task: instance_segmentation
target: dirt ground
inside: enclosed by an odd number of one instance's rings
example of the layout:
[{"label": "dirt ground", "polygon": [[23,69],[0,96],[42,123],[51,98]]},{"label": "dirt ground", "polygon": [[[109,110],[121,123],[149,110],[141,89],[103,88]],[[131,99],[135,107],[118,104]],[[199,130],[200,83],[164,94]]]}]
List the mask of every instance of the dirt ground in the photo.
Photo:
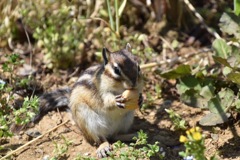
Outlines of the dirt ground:
[{"label": "dirt ground", "polygon": [[[158,141],[166,155],[165,160],[172,160],[183,159],[178,155],[179,151],[184,151],[184,146],[179,141],[179,136],[186,133],[180,131],[176,131],[165,109],[172,109],[177,113],[188,123],[189,127],[199,126],[198,121],[209,111],[202,110],[199,108],[194,108],[186,105],[179,101],[179,97],[176,93],[175,85],[176,81],[164,80],[158,75],[153,72],[145,71],[145,83],[144,92],[145,102],[149,101],[147,94],[148,93],[154,97],[148,108],[140,112],[140,110],[136,110],[134,124],[129,132],[132,133],[142,130],[148,134],[148,143],[153,144]],[[67,142],[71,142],[67,150],[62,159],[66,159],[70,160],[75,158],[79,155],[92,157],[96,157],[96,147],[87,143],[76,126],[71,121],[70,112],[64,111],[51,111],[41,119],[39,123],[23,131],[9,139],[0,141],[2,145],[5,149],[1,150],[1,155],[8,153],[25,144],[41,134],[43,137],[21,149],[10,157],[7,159],[20,160],[46,160],[56,155],[56,146],[60,147],[65,145]],[[206,156],[210,157],[214,155],[214,153],[219,160],[240,160],[240,140],[239,136],[240,134],[239,115],[232,115],[229,122],[225,124],[213,127],[202,127],[204,137],[205,135]],[[42,90],[54,90],[58,88],[63,88],[67,86],[71,86],[77,78],[77,75],[73,76],[67,72],[65,71],[56,74],[49,74],[37,75],[36,77],[41,83],[44,89]],[[161,95],[157,95],[154,89],[157,84],[163,87]],[[183,49],[178,53],[190,53],[196,51],[190,47]],[[69,120],[66,124],[47,134],[45,133],[60,124],[68,120]],[[190,63],[196,63],[195,61]]]},{"label": "dirt ground", "polygon": [[[177,100],[161,99],[154,107],[147,109],[142,113],[138,110],[136,110],[135,119],[134,123],[130,132],[136,132],[141,129],[148,134],[148,142],[153,144],[155,141],[159,141],[159,144],[163,149],[166,154],[165,159],[170,160],[182,159],[177,153],[185,148],[182,145],[179,141],[179,136],[184,133],[174,131],[172,123],[164,109],[169,109],[170,108],[180,115],[188,122],[190,122],[189,126],[194,126],[198,124],[198,122],[202,115],[206,114],[205,111],[201,111],[200,109],[187,106]],[[78,130],[78,128],[69,121],[69,122],[50,133],[45,135],[40,139],[24,148],[20,151],[13,155],[10,159],[22,160],[26,159],[33,160],[41,160],[54,155],[55,144],[63,144],[65,139],[72,142],[68,149],[68,150],[63,159],[72,159],[76,158],[78,154],[92,157],[96,157],[95,153],[96,147],[89,145]],[[206,151],[207,158],[215,154],[217,155],[218,159],[227,160],[236,160],[240,159],[240,150],[239,146],[240,140],[239,136],[240,130],[239,122],[233,124],[224,124],[224,125],[211,128],[203,128],[203,133],[205,137]],[[43,134],[63,122],[71,119],[70,113],[64,111],[60,112],[56,111],[52,111],[45,115],[41,121],[33,127],[25,131],[20,132],[20,134],[11,138],[9,142],[5,146],[10,150],[26,143],[33,138],[27,134],[34,133],[37,131]]]}]

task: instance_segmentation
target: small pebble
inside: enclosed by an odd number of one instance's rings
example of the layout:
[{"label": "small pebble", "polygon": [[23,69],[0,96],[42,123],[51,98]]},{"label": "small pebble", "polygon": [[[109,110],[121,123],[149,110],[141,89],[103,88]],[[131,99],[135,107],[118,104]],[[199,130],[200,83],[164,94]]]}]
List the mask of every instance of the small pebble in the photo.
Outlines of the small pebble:
[{"label": "small pebble", "polygon": [[3,85],[7,83],[1,79],[0,80],[0,84],[4,84]]},{"label": "small pebble", "polygon": [[45,155],[42,160],[49,160],[50,158],[50,156],[49,155]]},{"label": "small pebble", "polygon": [[90,154],[91,153],[88,152],[84,153],[84,156],[90,156]]},{"label": "small pebble", "polygon": [[192,156],[188,156],[183,159],[185,160],[194,160],[194,157]]},{"label": "small pebble", "polygon": [[215,142],[218,141],[219,137],[218,134],[215,134],[211,133],[211,137]]},{"label": "small pebble", "polygon": [[42,134],[38,131],[35,131],[29,130],[25,132],[25,134],[33,138],[35,138],[41,135]]}]

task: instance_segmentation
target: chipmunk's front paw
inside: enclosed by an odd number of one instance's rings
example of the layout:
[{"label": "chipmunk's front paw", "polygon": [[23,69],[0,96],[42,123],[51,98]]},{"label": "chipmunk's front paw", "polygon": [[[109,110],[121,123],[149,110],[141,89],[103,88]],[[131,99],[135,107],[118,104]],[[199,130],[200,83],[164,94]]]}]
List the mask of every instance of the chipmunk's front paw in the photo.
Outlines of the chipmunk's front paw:
[{"label": "chipmunk's front paw", "polygon": [[112,146],[107,142],[105,142],[101,144],[98,148],[96,152],[97,153],[97,157],[99,158],[103,158],[108,156],[108,153],[112,151]]},{"label": "chipmunk's front paw", "polygon": [[125,102],[127,100],[123,97],[121,96],[123,95],[119,95],[115,97],[116,102],[116,106],[123,109],[125,108]]}]

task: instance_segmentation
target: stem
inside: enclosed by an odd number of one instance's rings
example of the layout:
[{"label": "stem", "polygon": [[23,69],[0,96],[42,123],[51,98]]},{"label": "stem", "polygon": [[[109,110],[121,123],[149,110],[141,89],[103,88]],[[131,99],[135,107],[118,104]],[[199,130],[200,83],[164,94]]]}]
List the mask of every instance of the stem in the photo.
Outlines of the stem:
[{"label": "stem", "polygon": [[111,31],[113,33],[117,36],[118,36],[116,33],[111,27],[108,22],[107,23],[104,19],[100,18],[96,17],[98,18],[86,18],[81,20],[97,20],[103,22]]},{"label": "stem", "polygon": [[118,6],[118,0],[114,0],[115,8],[115,10],[116,14],[115,12],[116,20],[115,18],[116,24],[116,32],[119,36],[119,19]]},{"label": "stem", "polygon": [[109,0],[106,0],[107,4],[108,12],[110,23],[111,29],[114,30],[114,23],[112,15],[111,8]]}]

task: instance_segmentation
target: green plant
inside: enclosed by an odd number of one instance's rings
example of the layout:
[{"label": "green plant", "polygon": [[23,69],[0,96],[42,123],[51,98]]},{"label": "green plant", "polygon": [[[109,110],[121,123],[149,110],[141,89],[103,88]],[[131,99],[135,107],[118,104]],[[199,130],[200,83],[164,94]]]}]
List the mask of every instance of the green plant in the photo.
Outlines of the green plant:
[{"label": "green plant", "polygon": [[9,73],[6,76],[8,77],[11,85],[15,85],[14,84],[18,79],[18,77],[14,74],[10,74],[16,70],[16,69],[22,62],[20,61],[19,54],[14,53],[12,54],[6,54],[5,57],[7,59],[2,65],[2,69],[4,73]]},{"label": "green plant", "polygon": [[5,137],[11,137],[13,135],[9,128],[10,123],[9,122],[7,119],[8,119],[8,116],[3,114],[4,113],[0,112],[0,138]]},{"label": "green plant", "polygon": [[12,39],[14,35],[13,36],[13,31],[15,28],[13,24],[13,22],[15,19],[14,14],[16,14],[15,10],[17,6],[17,4],[16,6],[17,1],[2,1],[0,4],[0,17],[1,21],[0,26],[0,44],[1,50],[4,47],[6,47],[8,43],[9,42],[7,41]]},{"label": "green plant", "polygon": [[155,90],[154,94],[153,92],[146,92],[146,98],[144,99],[144,103],[141,107],[141,110],[143,110],[151,106],[155,106],[154,105],[156,101],[157,100],[161,98],[162,94],[162,90],[160,85],[158,84],[156,84],[154,88],[154,92]]},{"label": "green plant", "polygon": [[97,160],[94,158],[86,157],[79,155],[75,158],[73,159],[76,160]]},{"label": "green plant", "polygon": [[240,18],[233,13],[223,13],[219,25],[221,30],[232,37],[228,42],[224,39],[217,39],[213,42],[212,46],[214,53],[212,57],[216,64],[206,66],[202,66],[201,64],[193,66],[187,65],[180,65],[175,69],[162,73],[161,75],[166,78],[174,79],[178,79],[177,89],[181,100],[191,106],[195,107],[206,108],[210,110],[210,113],[204,116],[200,121],[200,125],[212,126],[226,122],[230,116],[228,112],[233,111],[239,111],[239,95],[240,73],[239,69],[240,61],[240,53],[239,49],[240,35],[238,31],[240,31]]},{"label": "green plant", "polygon": [[[81,44],[83,41],[85,30],[85,24],[79,21],[71,15],[72,9],[73,6],[69,6],[63,3],[59,7],[58,9],[53,12],[47,13],[47,10],[43,15],[47,17],[44,19],[44,23],[38,25],[35,30],[33,36],[38,40],[38,44],[43,47],[43,50],[45,54],[44,59],[49,68],[61,68],[65,69],[72,66],[76,63],[76,56],[79,56],[81,49]],[[45,15],[50,14],[47,16]]]},{"label": "green plant", "polygon": [[174,128],[177,129],[185,130],[187,129],[186,122],[185,120],[181,118],[179,114],[175,113],[173,110],[169,109],[165,109],[165,110],[169,115],[170,118],[174,125]]},{"label": "green plant", "polygon": [[[155,142],[154,144],[148,144],[147,139],[147,134],[141,130],[138,132],[138,136],[133,138],[133,139],[135,142],[128,145],[120,141],[115,142],[113,145],[113,150],[110,154],[109,152],[109,157],[102,159],[109,160],[113,160],[122,159],[126,160],[145,159],[150,159],[151,157],[155,157],[159,159],[163,159],[165,155],[165,154],[159,147],[159,142]],[[89,160],[94,160],[94,158],[86,157],[79,155],[76,159],[76,160],[80,159]]]},{"label": "green plant", "polygon": [[23,125],[28,123],[32,120],[31,119],[36,115],[34,114],[38,112],[38,104],[39,106],[38,101],[39,103],[38,98],[37,96],[32,96],[34,97],[26,97],[25,96],[24,101],[21,108],[17,109],[15,109],[13,110],[14,120],[15,118],[14,122],[18,125]]},{"label": "green plant", "polygon": [[130,143],[128,147],[124,142],[119,141],[113,144],[114,151],[111,153],[110,154],[110,158],[108,159],[127,159],[131,160],[132,159],[136,159],[149,158],[155,156],[161,159],[164,157],[164,153],[161,153],[160,149],[158,145],[158,141],[153,144],[148,144],[147,141],[147,134],[141,130],[138,132],[138,136],[133,138],[133,139],[135,142],[134,143]]},{"label": "green plant", "polygon": [[162,90],[160,85],[158,84],[156,84],[154,88],[154,90],[156,94],[156,99],[160,99],[162,95]]},{"label": "green plant", "polygon": [[149,107],[154,105],[154,101],[155,99],[151,93],[149,92],[147,92],[146,95],[146,100],[144,100],[144,102],[142,106],[141,107],[142,111],[143,110]]},{"label": "green plant", "polygon": [[0,109],[1,107],[0,114],[0,137],[9,137],[13,135],[11,131],[10,130],[10,125],[12,125],[14,123],[18,125],[24,125],[31,121],[31,120],[35,115],[35,114],[38,110],[38,99],[36,96],[32,97],[25,97],[24,100],[23,104],[19,109],[15,109],[12,105],[9,104],[9,98],[13,100],[13,96],[10,95],[3,90],[0,89],[0,93],[4,93],[8,97],[0,96]]},{"label": "green plant", "polygon": [[21,62],[18,54],[7,54],[5,57],[6,59],[4,63],[2,64],[2,68],[3,72],[1,76],[8,80],[8,83],[2,80],[0,82],[0,134],[0,138],[3,137],[9,137],[13,135],[11,131],[10,130],[10,126],[14,123],[18,125],[24,125],[28,123],[33,117],[37,111],[38,103],[38,99],[36,96],[32,97],[25,97],[23,103],[22,107],[15,108],[14,105],[15,100],[14,95],[15,92],[18,87],[22,87],[22,85],[26,85],[30,81],[22,79],[14,73],[16,69],[23,62]]},{"label": "green plant", "polygon": [[[21,23],[25,29],[27,28],[30,32],[29,34],[33,33],[33,36],[36,40],[39,47],[43,49],[44,57],[44,61],[48,68],[63,68],[65,69],[72,66],[81,60],[81,53],[83,49],[84,38],[86,37],[85,32],[86,27],[87,23],[80,20],[87,17],[91,7],[87,5],[85,1],[73,1],[71,2],[62,0],[56,1],[46,0],[26,1],[20,0],[18,1],[8,2],[4,2],[0,4],[1,5],[6,5],[1,13],[0,17],[4,20],[0,25],[0,46],[6,46],[8,42],[13,42],[15,37],[22,39],[23,37],[21,29],[19,29],[19,24],[18,20],[20,19]],[[33,47],[37,46],[34,43]],[[92,28],[88,29],[91,30]]]},{"label": "green plant", "polygon": [[113,19],[114,12],[111,9],[111,5],[109,0],[106,0],[108,13],[111,30],[117,35],[118,38],[120,36],[119,33],[120,22],[120,18],[126,5],[127,1],[128,0],[123,0],[123,1],[120,7],[118,7],[118,0],[114,0],[114,7],[115,15],[115,19]]},{"label": "green plant", "polygon": [[[11,123],[12,122],[8,119],[10,118],[11,119],[9,114],[12,112],[13,108],[10,104],[13,98],[12,95],[13,86],[12,88],[11,84],[14,84],[16,77],[15,79],[14,74],[7,74],[7,75],[9,79],[9,83],[8,85],[5,81],[1,80],[0,87],[0,128],[0,137],[8,137],[12,136],[12,132],[11,134],[9,127]],[[12,55],[6,55],[7,60],[6,61],[2,66],[2,69],[4,73],[12,73],[15,68],[19,61],[18,62],[19,55],[15,54],[10,54]]]},{"label": "green plant", "polygon": [[199,127],[194,127],[196,128],[192,128],[186,131],[186,135],[188,136],[181,135],[179,141],[183,143],[184,143],[185,149],[186,150],[178,153],[183,157],[192,156],[197,160],[207,160],[207,159],[204,154],[205,148],[204,143],[204,139],[203,135],[202,135]]},{"label": "green plant", "polygon": [[68,140],[63,136],[61,134],[61,138],[65,141],[64,142],[63,144],[56,143],[58,142],[53,141],[55,147],[53,152],[54,154],[54,156],[49,160],[57,160],[65,157],[66,152],[67,152],[69,147],[72,143],[72,142]]},{"label": "green plant", "polygon": [[[112,51],[120,49],[119,48],[119,46],[123,45],[125,46],[129,41],[126,40],[121,37],[121,21],[120,21],[123,11],[125,8],[127,4],[127,0],[123,0],[119,6],[119,0],[109,1],[111,0],[104,0],[106,5],[106,9],[105,6],[101,11],[100,18],[96,18],[94,17],[93,19],[101,20],[107,26],[103,29],[104,31],[105,32],[100,32],[94,36],[98,36],[105,37],[104,41],[102,41],[103,45],[107,46],[107,47],[111,48]],[[107,19],[109,20],[104,20]]]}]

